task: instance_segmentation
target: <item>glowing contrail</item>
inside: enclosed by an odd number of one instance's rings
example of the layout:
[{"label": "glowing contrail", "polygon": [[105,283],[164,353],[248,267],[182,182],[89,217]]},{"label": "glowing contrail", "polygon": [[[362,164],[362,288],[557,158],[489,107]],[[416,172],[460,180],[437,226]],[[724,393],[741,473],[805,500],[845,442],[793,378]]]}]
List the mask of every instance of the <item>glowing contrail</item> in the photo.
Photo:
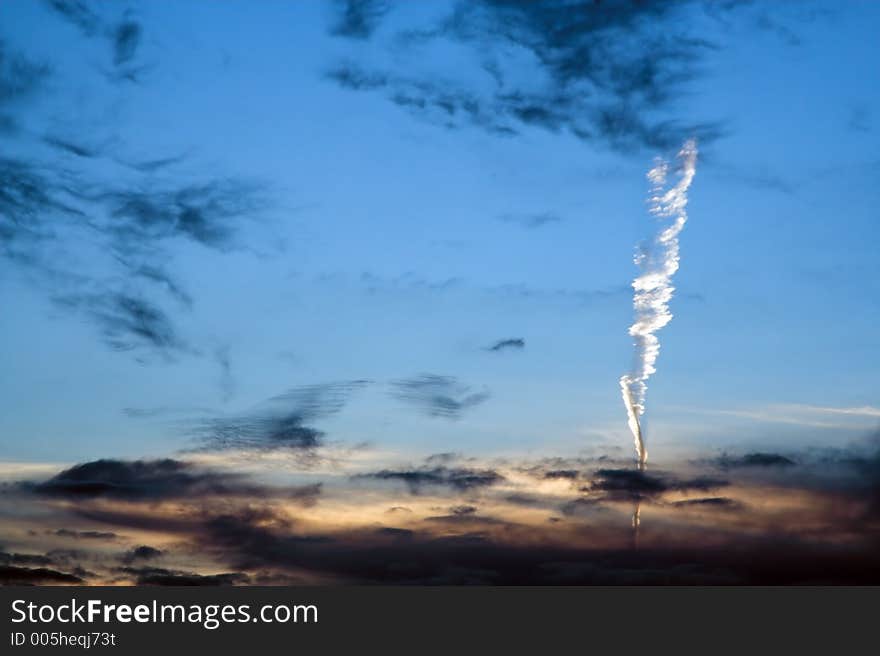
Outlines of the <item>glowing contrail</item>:
[{"label": "glowing contrail", "polygon": [[628,425],[634,437],[640,468],[644,469],[648,457],[639,418],[644,412],[648,378],[656,371],[655,365],[659,352],[659,341],[655,333],[673,318],[668,306],[674,291],[670,280],[679,267],[679,246],[678,237],[686,222],[687,191],[694,176],[697,153],[696,142],[688,139],[677,155],[681,165],[676,184],[664,191],[670,165],[660,159],[647,175],[652,185],[649,201],[651,213],[660,219],[671,219],[671,223],[659,231],[649,248],[640,250],[634,260],[642,272],[633,280],[635,320],[628,332],[634,338],[635,358],[633,370],[619,379],[628,418]]}]

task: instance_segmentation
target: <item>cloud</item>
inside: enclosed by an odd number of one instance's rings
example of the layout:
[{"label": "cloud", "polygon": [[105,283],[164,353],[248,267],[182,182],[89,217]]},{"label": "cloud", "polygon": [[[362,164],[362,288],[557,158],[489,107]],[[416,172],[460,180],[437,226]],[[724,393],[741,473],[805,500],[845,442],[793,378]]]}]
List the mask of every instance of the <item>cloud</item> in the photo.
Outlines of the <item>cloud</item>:
[{"label": "cloud", "polygon": [[321,491],[320,484],[285,488],[273,488],[253,483],[239,473],[215,471],[197,467],[190,463],[171,459],[130,461],[102,459],[73,466],[40,483],[23,483],[18,488],[41,496],[71,499],[107,498],[125,500],[191,499],[210,497],[276,497],[296,500],[305,504],[313,503]]},{"label": "cloud", "polygon": [[101,294],[75,295],[60,296],[54,300],[60,307],[83,310],[100,327],[106,343],[115,350],[125,351],[144,346],[150,347],[160,352],[185,351],[188,347],[179,335],[167,314],[155,304],[145,299],[128,294],[109,291]]},{"label": "cloud", "polygon": [[122,561],[126,563],[132,563],[136,561],[151,560],[158,558],[164,553],[160,550],[146,545],[141,545],[130,550],[122,556]]},{"label": "cloud", "polygon": [[[78,174],[17,159],[1,158],[0,163],[0,213],[11,219],[0,227],[0,254],[23,270],[38,275],[30,279],[50,292],[56,306],[88,317],[98,327],[105,342],[115,350],[154,351],[167,356],[172,353],[198,353],[178,333],[176,318],[151,296],[159,293],[175,300],[181,310],[190,310],[194,301],[183,285],[165,266],[173,240],[192,241],[212,250],[227,252],[238,246],[237,232],[244,218],[257,216],[263,206],[257,186],[226,180],[177,185],[169,191],[156,182],[150,191],[127,189],[95,189],[95,184],[79,178]],[[94,252],[94,267],[84,268],[78,260],[82,253]]]},{"label": "cloud", "polygon": [[51,135],[48,135],[43,138],[44,143],[65,153],[81,158],[86,158],[88,159],[97,157],[100,154],[98,150],[63,138]]},{"label": "cloud", "polygon": [[543,477],[546,479],[566,479],[573,480],[578,478],[581,473],[577,470],[552,470],[544,472]]},{"label": "cloud", "polygon": [[509,338],[507,339],[503,339],[498,341],[486,349],[487,351],[497,352],[505,350],[521,350],[525,348],[525,340],[521,338]]},{"label": "cloud", "polygon": [[446,487],[462,492],[493,485],[506,480],[497,471],[489,469],[451,468],[442,466],[413,469],[388,469],[356,475],[355,479],[387,481],[396,481],[404,483],[412,494],[417,494],[425,487]]},{"label": "cloud", "polygon": [[[20,141],[27,149],[26,157],[9,150],[0,161],[0,255],[30,284],[49,296],[57,306],[92,320],[111,349],[134,351],[141,362],[145,353],[198,355],[203,350],[191,347],[178,332],[176,311],[192,309],[194,300],[169,265],[179,242],[190,242],[224,253],[246,246],[243,232],[249,220],[257,220],[269,205],[264,184],[236,178],[164,174],[163,170],[183,157],[152,159],[136,165],[122,164],[108,146],[95,146],[89,136],[95,127],[73,125],[65,132],[77,135],[75,139],[53,133],[37,136],[38,131],[22,132]],[[62,102],[57,95],[64,84],[45,85],[51,69],[12,50],[0,39],[0,128],[13,129],[30,110],[22,101],[39,96],[50,101]],[[127,76],[143,34],[139,23],[126,13],[118,23],[108,22],[84,2],[48,2],[48,7],[88,37],[109,38],[113,43],[116,74]],[[180,307],[164,308],[162,295],[172,298]]]},{"label": "cloud", "polygon": [[689,499],[673,502],[672,506],[678,508],[707,508],[730,509],[741,508],[740,502],[727,497],[706,497],[702,498]]},{"label": "cloud", "polygon": [[[493,526],[506,526],[510,523],[497,517],[482,515],[476,513],[476,508],[464,506],[450,508],[450,513],[445,515],[438,515],[425,517],[422,521],[430,523],[448,526],[463,526],[470,527]],[[460,511],[463,507],[466,511]]]},{"label": "cloud", "polygon": [[[731,480],[674,472],[602,468],[590,475],[583,468],[598,459],[565,458],[507,462],[511,475],[490,467],[459,467],[449,458],[419,467],[387,469],[353,477],[356,482],[399,482],[416,495],[403,511],[395,487],[365,490],[336,481],[317,509],[283,502],[288,489],[259,486],[259,495],[241,489],[254,484],[242,475],[216,471],[229,479],[189,479],[207,472],[197,467],[122,467],[122,473],[75,475],[63,472],[54,479],[55,498],[76,503],[52,504],[53,512],[94,524],[131,528],[162,540],[162,557],[176,568],[157,567],[154,560],[113,554],[80,541],[75,550],[0,555],[0,566],[24,569],[45,569],[92,582],[128,581],[140,584],[240,584],[288,581],[294,576],[307,583],[466,584],[740,584],[877,583],[876,503],[880,468],[874,443],[870,448],[822,453],[813,461],[817,475],[810,478],[806,455],[796,472],[769,467],[757,486],[731,469]],[[644,514],[641,548],[632,550],[629,512],[616,504],[635,500],[653,505],[654,512]],[[585,496],[567,500],[541,482],[554,479],[583,482]],[[781,503],[748,503],[755,493]],[[47,539],[44,532],[33,532],[27,540]],[[725,496],[705,493],[724,486]],[[543,478],[550,472],[565,472],[561,477]],[[17,496],[14,503],[28,502],[28,496]]]},{"label": "cloud", "polygon": [[560,507],[560,511],[564,516],[571,517],[588,517],[603,510],[599,499],[583,498],[578,498],[565,503]]},{"label": "cloud", "polygon": [[0,38],[0,128],[4,131],[13,131],[17,125],[12,115],[7,113],[11,110],[13,105],[17,104],[31,96],[41,87],[50,73],[50,67],[43,63],[37,63],[29,59],[20,53],[11,50],[4,40]]},{"label": "cloud", "polygon": [[119,226],[113,232],[120,244],[124,243],[130,249],[143,239],[149,241],[178,236],[217,250],[230,250],[236,228],[243,218],[254,214],[265,206],[258,195],[261,190],[259,185],[238,180],[228,179],[197,183],[186,183],[163,189],[151,182],[149,189],[123,189],[98,192],[94,198],[106,206],[114,226]]},{"label": "cloud", "polygon": [[109,43],[113,66],[117,69],[115,75],[109,76],[111,80],[124,80],[135,81],[140,70],[129,66],[135,57],[143,37],[143,27],[140,22],[134,19],[131,11],[126,11],[122,19],[116,22],[109,21],[89,7],[87,3],[77,0],[48,0],[46,4],[58,16],[75,27],[85,38],[100,38]]},{"label": "cloud", "polygon": [[791,467],[797,464],[793,460],[780,454],[760,452],[756,452],[738,456],[732,456],[725,454],[721,456],[716,460],[716,465],[724,469],[743,468],[782,468]]},{"label": "cloud", "polygon": [[249,583],[249,578],[246,574],[233,572],[209,575],[203,575],[195,573],[161,568],[143,567],[138,568],[130,567],[123,567],[119,571],[133,578],[136,585],[169,586],[226,586]]},{"label": "cloud", "polygon": [[366,385],[367,381],[357,380],[332,383],[316,384],[293,388],[284,393],[271,398],[259,407],[248,413],[230,417],[217,417],[199,421],[193,430],[194,435],[204,448],[213,450],[232,449],[312,449],[322,444],[324,432],[306,425],[312,421],[338,413],[344,407],[352,393]]},{"label": "cloud", "polygon": [[142,38],[142,26],[137,22],[130,18],[126,18],[117,25],[113,32],[113,42],[114,64],[118,67],[130,62],[134,56]]},{"label": "cloud", "polygon": [[67,537],[77,539],[111,540],[115,540],[119,537],[116,533],[103,531],[97,531],[89,530],[85,531],[79,530],[73,530],[62,528],[54,531],[53,534],[60,537]]},{"label": "cloud", "polygon": [[533,229],[542,227],[554,223],[562,222],[561,216],[553,212],[542,212],[529,214],[513,213],[502,214],[499,219],[503,222],[515,225],[528,229]]},{"label": "cloud", "polygon": [[[376,44],[395,54],[395,61],[407,64],[370,69],[351,60],[336,64],[327,75],[345,89],[382,92],[390,102],[450,129],[470,124],[496,134],[513,135],[530,126],[554,132],[566,131],[577,137],[623,151],[646,147],[666,150],[687,137],[698,137],[703,144],[722,134],[719,124],[705,121],[678,122],[666,117],[700,73],[703,58],[716,47],[700,31],[700,3],[606,3],[553,0],[532,3],[487,0],[456,4],[446,16],[420,21],[415,13],[400,14],[384,7],[382,12],[370,12],[368,28],[350,3],[342,6],[331,33],[363,41],[375,35],[380,18],[388,26],[389,39]],[[426,49],[447,49],[461,58],[461,49],[471,61],[442,76],[422,66]]]},{"label": "cloud", "polygon": [[0,563],[22,565],[48,565],[52,564],[52,559],[44,555],[32,554],[11,553],[0,551]]},{"label": "cloud", "polygon": [[473,392],[471,388],[460,383],[453,377],[430,374],[423,374],[415,377],[392,382],[392,396],[417,407],[429,416],[458,419],[463,412],[484,402],[490,397],[488,391]]},{"label": "cloud", "polygon": [[102,21],[100,17],[88,7],[88,4],[82,0],[47,0],[47,5],[60,16],[75,26],[86,36],[94,36],[102,28]]},{"label": "cloud", "polygon": [[656,497],[670,491],[684,492],[697,491],[705,492],[730,485],[729,481],[707,477],[700,477],[681,479],[665,473],[650,473],[634,469],[601,469],[596,471],[593,480],[585,487],[584,491],[602,493],[603,497],[610,500],[638,500]]},{"label": "cloud", "polygon": [[338,14],[335,22],[331,29],[332,33],[339,36],[357,39],[366,39],[370,37],[384,16],[389,10],[388,0],[336,0]]},{"label": "cloud", "polygon": [[46,585],[69,584],[81,584],[85,582],[81,577],[46,568],[28,568],[0,565],[0,583],[7,585]]},{"label": "cloud", "polygon": [[216,349],[214,355],[216,361],[220,368],[221,372],[220,381],[219,381],[224,403],[229,402],[235,393],[235,380],[232,372],[232,368],[230,356],[230,349],[227,345]]},{"label": "cloud", "polygon": [[[741,537],[735,549],[705,549],[695,545],[668,548],[616,549],[588,548],[565,542],[534,542],[536,528],[528,529],[533,540],[509,541],[481,533],[467,533],[446,537],[409,529],[405,536],[398,531],[340,532],[329,539],[293,533],[289,526],[266,524],[266,517],[238,514],[213,523],[196,539],[201,548],[242,570],[307,570],[330,578],[324,580],[363,583],[539,585],[543,584],[652,584],[749,583],[846,582],[878,580],[871,567],[877,563],[877,553],[860,547],[843,549],[774,538],[752,540]],[[456,515],[449,516],[444,526],[454,526]],[[505,531],[515,530],[516,526],[504,526]]]}]

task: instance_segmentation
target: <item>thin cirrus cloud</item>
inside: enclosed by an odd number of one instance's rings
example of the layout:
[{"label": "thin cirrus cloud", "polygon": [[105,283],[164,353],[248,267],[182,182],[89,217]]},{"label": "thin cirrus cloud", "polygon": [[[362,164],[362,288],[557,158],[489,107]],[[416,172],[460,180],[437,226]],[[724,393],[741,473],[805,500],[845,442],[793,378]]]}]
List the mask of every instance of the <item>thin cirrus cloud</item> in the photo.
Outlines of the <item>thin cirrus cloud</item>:
[{"label": "thin cirrus cloud", "polygon": [[95,11],[87,3],[80,0],[47,0],[46,5],[54,14],[74,27],[86,38],[100,38],[107,42],[112,68],[106,77],[112,81],[138,82],[146,66],[137,66],[135,59],[143,40],[143,26],[134,16],[131,11],[127,11],[119,18],[110,19],[104,16],[103,12]]},{"label": "thin cirrus cloud", "polygon": [[265,450],[282,449],[302,451],[311,451],[323,444],[324,433],[308,424],[314,421],[340,412],[353,394],[370,383],[364,380],[309,385],[293,388],[269,399],[258,407],[246,413],[196,420],[191,432],[202,450]]},{"label": "thin cirrus cloud", "polygon": [[[0,255],[14,271],[46,294],[56,308],[90,319],[107,345],[116,350],[135,351],[140,362],[146,353],[169,357],[200,354],[205,348],[182,336],[178,327],[178,313],[191,311],[196,301],[174,270],[172,253],[176,243],[188,242],[222,254],[245,247],[244,227],[260,218],[271,205],[264,183],[228,176],[215,178],[187,175],[173,170],[184,158],[159,157],[130,167],[114,152],[124,145],[94,145],[89,126],[81,126],[77,139],[18,129],[35,99],[62,102],[52,78],[59,74],[49,63],[33,61],[0,40],[0,128],[15,132],[24,148],[19,152],[9,149],[0,159]],[[141,27],[128,16],[110,31],[87,4],[53,2],[50,7],[87,37],[110,34],[114,43],[116,67],[123,69],[132,60],[141,38]],[[109,166],[117,171],[112,177],[95,172]]]},{"label": "thin cirrus cloud", "polygon": [[464,412],[485,402],[491,396],[487,390],[474,391],[472,387],[464,384],[454,377],[427,373],[410,378],[397,380],[391,383],[391,396],[415,407],[428,416],[452,419],[459,419]]},{"label": "thin cirrus cloud", "polygon": [[838,428],[858,430],[875,425],[880,415],[880,409],[870,406],[835,407],[800,404],[770,404],[754,408],[732,409],[710,409],[688,408],[689,412],[733,417],[763,422],[831,429]]}]

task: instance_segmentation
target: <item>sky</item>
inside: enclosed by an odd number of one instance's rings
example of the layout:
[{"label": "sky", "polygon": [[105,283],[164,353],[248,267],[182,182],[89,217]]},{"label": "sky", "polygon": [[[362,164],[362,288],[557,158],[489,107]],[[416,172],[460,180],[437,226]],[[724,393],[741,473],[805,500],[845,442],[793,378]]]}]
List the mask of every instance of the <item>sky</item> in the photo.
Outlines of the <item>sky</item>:
[{"label": "sky", "polygon": [[[410,531],[400,554],[465,537],[517,549],[510,572],[486,573],[492,549],[463,563],[438,546],[437,569],[413,577],[417,582],[533,582],[548,563],[574,559],[566,549],[611,549],[622,564],[609,574],[568,567],[560,581],[629,581],[632,504],[641,507],[641,543],[673,551],[697,533],[704,545],[776,535],[781,516],[795,517],[789,533],[812,549],[823,531],[856,550],[875,545],[878,533],[877,456],[880,293],[876,36],[880,7],[870,2],[423,2],[101,3],[34,0],[0,4],[0,471],[12,520],[0,535],[8,576],[50,582],[24,570],[44,569],[83,582],[143,582],[228,575],[222,582],[397,580],[394,574],[345,570],[341,563],[377,547],[374,531]],[[688,138],[699,145],[670,310],[642,421],[651,458],[649,472],[638,472],[617,379],[632,367],[633,256],[662,223],[649,212],[649,171],[660,157],[676,167],[676,154]],[[295,571],[277,554],[309,538],[333,543]],[[271,554],[252,564],[216,536],[245,531]],[[724,561],[693,580],[765,581]],[[90,562],[56,556],[67,540],[100,546]],[[194,511],[184,499],[195,499],[212,520],[185,531],[171,520]],[[834,580],[862,582],[853,555]],[[545,543],[535,553],[522,551],[536,525]],[[193,556],[207,543],[220,545],[210,564]],[[144,525],[151,512],[167,518],[168,526]],[[132,555],[143,545],[163,554]]]}]

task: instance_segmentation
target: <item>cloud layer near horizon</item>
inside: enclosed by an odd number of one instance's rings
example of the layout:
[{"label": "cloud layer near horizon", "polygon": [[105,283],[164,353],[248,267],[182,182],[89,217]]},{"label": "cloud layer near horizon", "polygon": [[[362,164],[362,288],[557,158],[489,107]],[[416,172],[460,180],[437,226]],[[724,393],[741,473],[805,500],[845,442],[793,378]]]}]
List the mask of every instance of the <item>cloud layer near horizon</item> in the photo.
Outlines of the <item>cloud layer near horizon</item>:
[{"label": "cloud layer near horizon", "polygon": [[[741,453],[700,460],[680,470],[639,471],[609,457],[482,460],[449,453],[437,454],[412,464],[367,461],[352,465],[347,475],[320,472],[274,463],[268,471],[246,457],[247,471],[235,469],[231,459],[119,461],[101,460],[72,466],[46,479],[5,484],[0,514],[17,519],[4,522],[0,574],[6,583],[74,584],[117,583],[193,585],[316,583],[547,584],[566,583],[649,584],[876,583],[880,529],[880,456],[874,444],[860,449],[822,454]],[[642,519],[638,549],[628,519],[638,503]],[[263,483],[269,472],[287,471],[286,482]]]}]

